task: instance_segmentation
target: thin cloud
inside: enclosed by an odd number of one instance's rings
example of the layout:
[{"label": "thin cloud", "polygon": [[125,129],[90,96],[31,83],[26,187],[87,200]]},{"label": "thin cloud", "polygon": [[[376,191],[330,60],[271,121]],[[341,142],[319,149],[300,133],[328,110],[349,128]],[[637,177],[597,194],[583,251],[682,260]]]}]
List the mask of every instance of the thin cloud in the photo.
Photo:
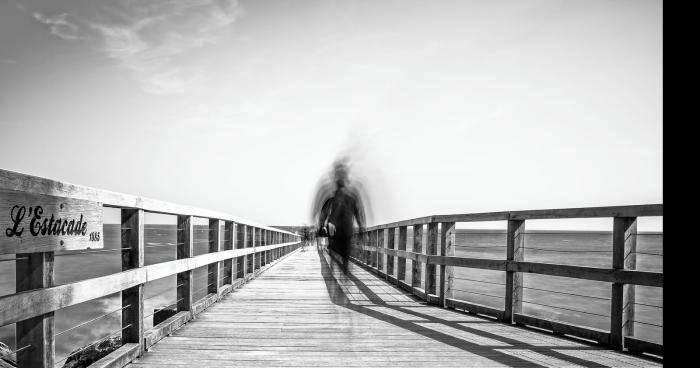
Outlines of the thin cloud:
[{"label": "thin cloud", "polygon": [[32,16],[38,21],[49,26],[51,33],[63,39],[70,40],[74,40],[82,38],[78,34],[79,30],[79,26],[67,20],[69,14],[64,13],[51,16],[45,15],[35,11]]},{"label": "thin cloud", "polygon": [[178,59],[195,50],[219,41],[225,30],[241,16],[242,12],[236,0],[215,1],[211,0],[201,0],[189,2],[176,2],[146,3],[142,6],[130,6],[127,14],[120,14],[125,20],[121,24],[103,23],[92,23],[90,27],[99,33],[103,41],[102,52],[108,57],[116,61],[120,66],[137,74],[141,78],[145,92],[157,94],[169,94],[186,92],[203,80],[203,71],[199,68],[180,64]]}]

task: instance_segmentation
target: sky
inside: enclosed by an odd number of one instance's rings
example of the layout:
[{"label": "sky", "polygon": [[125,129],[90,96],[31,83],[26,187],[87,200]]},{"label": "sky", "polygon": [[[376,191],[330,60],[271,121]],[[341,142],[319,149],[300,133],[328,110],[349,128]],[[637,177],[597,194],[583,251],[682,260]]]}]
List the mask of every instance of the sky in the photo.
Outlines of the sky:
[{"label": "sky", "polygon": [[0,168],[85,185],[224,212],[271,225],[307,223],[314,190],[335,159],[346,154],[352,158],[351,174],[364,183],[370,200],[370,225],[436,214],[657,203],[663,203],[662,91],[662,1],[431,1],[111,0],[0,1]]}]

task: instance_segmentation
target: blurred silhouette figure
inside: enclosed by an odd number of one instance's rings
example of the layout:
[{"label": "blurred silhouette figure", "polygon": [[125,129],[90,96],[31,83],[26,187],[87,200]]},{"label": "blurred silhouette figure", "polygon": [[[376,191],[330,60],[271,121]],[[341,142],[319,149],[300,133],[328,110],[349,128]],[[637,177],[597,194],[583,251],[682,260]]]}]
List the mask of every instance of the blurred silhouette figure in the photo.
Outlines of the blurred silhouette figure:
[{"label": "blurred silhouette figure", "polygon": [[315,235],[313,229],[309,226],[304,226],[301,231],[302,249],[302,251],[305,251],[306,247],[312,242],[315,237]]},{"label": "blurred silhouette figure", "polygon": [[316,195],[313,207],[318,226],[317,236],[326,234],[329,240],[328,245],[329,251],[335,253],[340,257],[342,270],[347,274],[348,260],[354,229],[354,223],[356,222],[361,233],[364,229],[365,223],[365,215],[361,192],[357,186],[352,184],[348,176],[349,167],[346,159],[336,160],[333,166],[332,177],[332,182],[321,185]]}]

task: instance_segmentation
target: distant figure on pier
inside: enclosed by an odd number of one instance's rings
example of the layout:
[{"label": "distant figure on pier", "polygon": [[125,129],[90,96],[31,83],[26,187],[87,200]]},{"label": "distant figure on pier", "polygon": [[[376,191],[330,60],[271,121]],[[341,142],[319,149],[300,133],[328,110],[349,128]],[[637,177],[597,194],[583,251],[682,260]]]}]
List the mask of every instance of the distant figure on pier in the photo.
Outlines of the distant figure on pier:
[{"label": "distant figure on pier", "polygon": [[313,230],[308,226],[304,226],[301,231],[302,249],[303,252],[309,244],[313,240],[314,236]]},{"label": "distant figure on pier", "polygon": [[335,253],[341,258],[342,271],[347,274],[348,262],[355,221],[359,227],[359,232],[363,231],[365,224],[365,215],[361,192],[349,179],[348,174],[349,168],[346,159],[341,159],[334,163],[331,182],[321,186],[318,191],[314,203],[313,210],[317,220],[319,234],[327,233],[329,241],[328,250]]}]

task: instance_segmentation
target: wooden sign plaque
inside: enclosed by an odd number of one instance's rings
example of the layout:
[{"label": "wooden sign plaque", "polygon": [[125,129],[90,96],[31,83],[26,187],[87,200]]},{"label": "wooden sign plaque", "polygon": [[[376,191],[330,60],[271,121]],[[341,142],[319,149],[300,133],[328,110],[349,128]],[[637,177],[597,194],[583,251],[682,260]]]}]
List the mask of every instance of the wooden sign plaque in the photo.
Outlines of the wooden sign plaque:
[{"label": "wooden sign plaque", "polygon": [[8,190],[0,190],[0,254],[32,253],[65,250],[74,250],[103,248],[103,211],[101,203],[54,196],[33,194]]}]

